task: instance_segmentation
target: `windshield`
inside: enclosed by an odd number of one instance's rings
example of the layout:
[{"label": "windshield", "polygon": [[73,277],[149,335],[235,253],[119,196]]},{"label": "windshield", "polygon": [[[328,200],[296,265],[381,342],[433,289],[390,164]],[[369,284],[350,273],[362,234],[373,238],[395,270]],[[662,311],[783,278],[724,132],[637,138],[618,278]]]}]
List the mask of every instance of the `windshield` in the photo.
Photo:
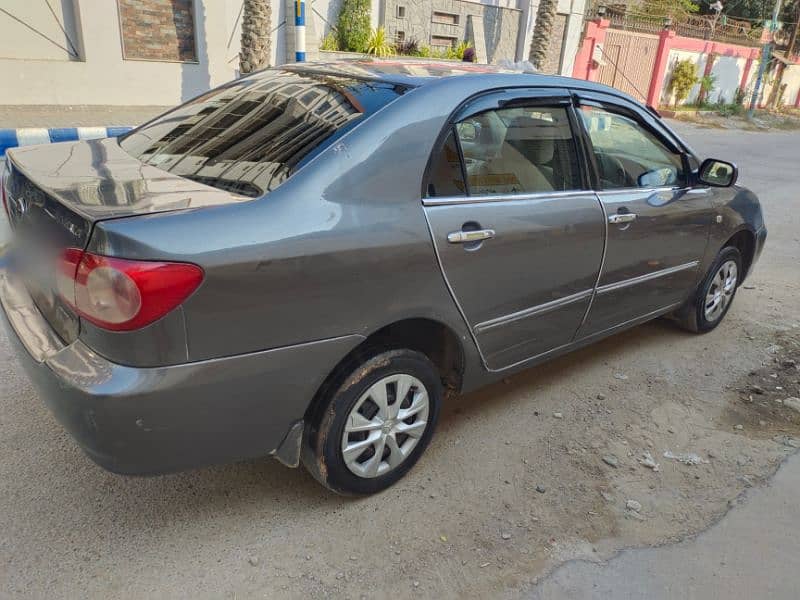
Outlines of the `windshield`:
[{"label": "windshield", "polygon": [[403,94],[408,88],[395,84],[337,76],[271,69],[231,83],[208,93],[131,132],[120,141],[121,148],[141,161],[189,179],[245,196],[256,197],[275,189],[303,164],[319,153],[356,124]]}]

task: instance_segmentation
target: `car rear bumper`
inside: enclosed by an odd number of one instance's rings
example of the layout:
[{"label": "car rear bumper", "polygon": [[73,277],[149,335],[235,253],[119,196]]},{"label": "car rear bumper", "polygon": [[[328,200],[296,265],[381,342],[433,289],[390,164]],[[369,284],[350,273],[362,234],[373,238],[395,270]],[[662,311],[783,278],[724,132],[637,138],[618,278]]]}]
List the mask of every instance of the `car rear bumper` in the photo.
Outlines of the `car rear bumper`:
[{"label": "car rear bumper", "polygon": [[296,465],[303,416],[318,387],[340,359],[364,339],[360,336],[348,336],[248,354],[165,367],[140,368],[116,364],[102,357],[79,340],[65,346],[38,311],[24,288],[9,271],[0,270],[0,297],[2,312],[14,350],[49,408],[87,454],[102,467],[117,473],[146,474],[169,472],[204,465],[277,454],[283,462]]}]

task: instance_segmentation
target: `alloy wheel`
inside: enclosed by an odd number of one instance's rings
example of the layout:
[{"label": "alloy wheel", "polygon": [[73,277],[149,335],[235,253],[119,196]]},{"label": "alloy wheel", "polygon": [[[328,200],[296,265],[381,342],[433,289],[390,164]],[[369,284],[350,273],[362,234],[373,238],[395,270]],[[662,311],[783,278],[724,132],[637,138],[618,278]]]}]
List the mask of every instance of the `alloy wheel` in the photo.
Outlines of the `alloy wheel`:
[{"label": "alloy wheel", "polygon": [[727,307],[732,299],[736,289],[738,274],[738,269],[735,261],[729,259],[720,266],[713,279],[706,295],[704,307],[704,315],[706,320],[711,323],[719,319],[724,313]]},{"label": "alloy wheel", "polygon": [[383,475],[394,469],[407,459],[426,430],[430,406],[428,392],[420,380],[410,375],[400,373],[385,377],[376,382],[359,397],[348,416],[341,442],[342,455],[347,468],[358,477],[371,478]]}]

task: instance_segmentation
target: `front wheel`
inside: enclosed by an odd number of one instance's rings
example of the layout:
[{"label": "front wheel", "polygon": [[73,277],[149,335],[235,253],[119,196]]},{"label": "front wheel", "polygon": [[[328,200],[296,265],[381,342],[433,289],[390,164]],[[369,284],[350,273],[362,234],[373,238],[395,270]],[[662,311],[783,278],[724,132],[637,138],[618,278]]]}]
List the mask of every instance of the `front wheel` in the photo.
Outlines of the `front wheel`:
[{"label": "front wheel", "polygon": [[346,378],[323,398],[318,410],[308,421],[301,459],[305,467],[321,483],[337,493],[365,495],[381,491],[398,481],[416,462],[429,443],[437,421],[442,397],[442,385],[436,368],[423,354],[409,350],[394,350],[381,353],[354,368]]},{"label": "front wheel", "polygon": [[693,300],[684,310],[678,321],[681,326],[691,331],[699,333],[711,331],[722,321],[730,308],[739,285],[742,272],[742,261],[740,251],[733,247],[725,247],[720,252],[697,291]]}]

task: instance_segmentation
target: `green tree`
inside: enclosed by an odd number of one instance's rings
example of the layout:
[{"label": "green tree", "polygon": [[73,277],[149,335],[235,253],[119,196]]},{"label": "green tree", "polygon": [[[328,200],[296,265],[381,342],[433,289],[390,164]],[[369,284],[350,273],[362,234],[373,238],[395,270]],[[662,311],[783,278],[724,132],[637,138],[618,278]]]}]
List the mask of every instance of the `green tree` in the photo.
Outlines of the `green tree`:
[{"label": "green tree", "polygon": [[336,30],[340,49],[347,51],[363,52],[367,50],[371,34],[371,0],[344,0],[338,16]]},{"label": "green tree", "polygon": [[556,17],[558,4],[558,0],[541,0],[538,7],[532,39],[529,52],[529,60],[537,70],[543,70],[546,64],[551,42],[553,27]]},{"label": "green tree", "polygon": [[693,86],[699,81],[696,66],[690,59],[685,59],[677,62],[673,70],[669,88],[674,95],[675,100],[673,104],[677,107],[678,104],[686,99]]},{"label": "green tree", "polygon": [[271,5],[269,0],[244,0],[241,33],[240,66],[240,73],[246,74],[268,66],[270,54],[271,30]]},{"label": "green tree", "polygon": [[697,13],[699,10],[700,6],[691,0],[644,0],[635,10],[651,16],[677,18]]}]

